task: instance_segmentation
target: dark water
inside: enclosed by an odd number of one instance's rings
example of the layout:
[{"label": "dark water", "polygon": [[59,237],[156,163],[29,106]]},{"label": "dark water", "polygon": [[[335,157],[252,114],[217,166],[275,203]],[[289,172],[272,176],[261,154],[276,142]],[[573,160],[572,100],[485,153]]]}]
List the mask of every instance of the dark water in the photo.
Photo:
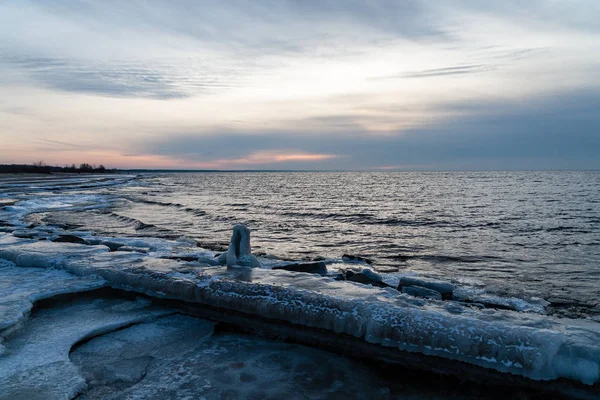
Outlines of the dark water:
[{"label": "dark water", "polygon": [[[219,249],[227,244],[233,223],[245,223],[252,229],[253,251],[287,259],[337,258],[347,253],[371,259],[374,268],[386,273],[415,271],[423,275],[448,279],[471,287],[484,287],[487,292],[505,296],[530,297],[558,297],[582,303],[583,308],[593,307],[600,298],[600,172],[426,172],[354,173],[198,173],[148,174],[116,186],[78,189],[72,195],[94,195],[106,200],[109,208],[45,213],[30,217],[38,222],[61,223],[114,236],[158,236],[168,238],[187,236],[194,238],[205,247]],[[64,193],[56,189],[53,194]]]}]

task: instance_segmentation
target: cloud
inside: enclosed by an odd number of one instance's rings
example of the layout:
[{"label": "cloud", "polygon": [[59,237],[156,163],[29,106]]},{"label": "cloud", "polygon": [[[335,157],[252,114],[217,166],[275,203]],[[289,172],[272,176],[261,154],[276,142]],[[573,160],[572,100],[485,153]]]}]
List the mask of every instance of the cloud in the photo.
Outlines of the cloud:
[{"label": "cloud", "polygon": [[[316,135],[296,131],[262,133],[258,131],[232,131],[177,134],[170,133],[162,138],[136,144],[140,152],[179,160],[191,164],[199,162],[219,164],[219,168],[252,167],[258,159],[263,168],[293,169],[394,169],[557,169],[600,168],[600,116],[596,110],[600,108],[600,91],[590,90],[586,92],[564,93],[531,99],[527,105],[507,102],[448,104],[448,108],[461,109],[462,116],[452,118],[441,125],[419,128],[388,136],[372,136],[359,131],[349,132],[320,132]],[[323,155],[329,156],[301,159],[272,158],[281,149],[296,149],[294,154]],[[311,161],[302,164],[287,161]]]},{"label": "cloud", "polygon": [[223,160],[222,163],[225,164],[229,163],[236,164],[258,164],[256,165],[264,164],[301,161],[304,162],[311,162],[336,158],[339,156],[332,154],[325,154],[305,153],[294,150],[273,150],[271,151],[260,151],[251,153],[247,156],[240,159],[232,160]]},{"label": "cloud", "polygon": [[600,3],[589,0],[557,1],[545,0],[490,2],[471,0],[342,1],[328,0],[136,1],[20,0],[0,3],[0,130],[3,134],[2,156],[20,153],[26,162],[36,151],[71,157],[86,154],[132,165],[175,167],[214,165],[224,168],[345,169],[409,168],[535,168],[596,166],[600,85],[596,71],[600,62]]},{"label": "cloud", "polygon": [[456,66],[440,68],[409,72],[403,74],[402,77],[413,78],[428,77],[432,77],[454,75],[460,75],[467,74],[484,72],[493,70],[497,68],[497,66],[491,65],[466,65],[464,66]]},{"label": "cloud", "polygon": [[7,64],[18,69],[45,87],[67,92],[93,94],[114,97],[138,97],[156,99],[184,98],[196,95],[215,93],[235,86],[236,79],[230,71],[217,69],[188,60],[187,72],[179,67],[155,61],[150,65],[139,62],[115,62],[107,63],[92,61],[20,56],[4,57],[0,56],[0,64]]},{"label": "cloud", "polygon": [[481,64],[477,65],[464,65],[450,66],[441,68],[427,69],[422,70],[405,72],[397,75],[382,76],[371,78],[371,80],[386,80],[393,79],[416,78],[421,78],[436,77],[454,75],[462,75],[492,71],[498,68],[498,65],[492,65]]},{"label": "cloud", "polygon": [[290,165],[304,165],[304,168],[311,169],[311,164],[316,162],[338,158],[340,156],[332,154],[308,153],[290,149],[282,149],[278,150],[262,150],[250,153],[239,158],[226,158],[207,161],[194,161],[192,165],[197,168],[224,169],[234,169],[239,167],[246,168],[264,168],[265,166]]},{"label": "cloud", "polygon": [[[303,49],[302,38],[318,37],[322,38],[343,26],[361,30],[367,29],[414,39],[446,35],[442,25],[431,18],[432,9],[425,2],[418,0],[383,0],[373,3],[356,0],[339,1],[331,0],[281,1],[271,0],[258,0],[250,2],[239,0],[225,2],[214,0],[199,2],[191,0],[167,1],[155,1],[141,5],[137,2],[108,1],[103,3],[44,0],[35,2],[39,10],[50,15],[58,15],[67,19],[80,19],[97,25],[121,27],[127,25],[143,30],[158,30],[203,41],[219,41],[232,45],[255,46],[261,44],[260,50],[271,48],[279,51],[283,48],[293,51]],[[348,36],[353,36],[353,31],[347,31]]]}]

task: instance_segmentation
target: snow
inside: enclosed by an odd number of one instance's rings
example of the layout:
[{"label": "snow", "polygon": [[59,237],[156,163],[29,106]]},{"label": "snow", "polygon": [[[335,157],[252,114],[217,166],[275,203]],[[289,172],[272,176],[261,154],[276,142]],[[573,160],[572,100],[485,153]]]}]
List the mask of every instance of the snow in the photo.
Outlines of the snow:
[{"label": "snow", "polygon": [[0,239],[0,258],[8,259],[21,266],[51,267],[64,269],[78,276],[96,275],[106,280],[110,286],[158,296],[193,302],[274,320],[346,334],[383,347],[462,361],[473,365],[541,380],[566,378],[592,385],[600,380],[600,324],[592,321],[559,319],[541,315],[487,309],[482,311],[451,302],[428,301],[401,294],[394,290],[336,281],[327,277],[287,271],[237,267],[233,268],[208,266],[155,258],[151,254],[108,252],[104,246],[89,246],[60,243],[23,241],[19,242]]}]

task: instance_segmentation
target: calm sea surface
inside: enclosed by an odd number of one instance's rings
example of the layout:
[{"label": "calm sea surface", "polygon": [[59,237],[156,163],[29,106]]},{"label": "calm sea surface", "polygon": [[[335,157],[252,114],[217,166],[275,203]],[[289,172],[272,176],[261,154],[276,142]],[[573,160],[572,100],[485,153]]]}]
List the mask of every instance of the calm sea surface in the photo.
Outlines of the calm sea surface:
[{"label": "calm sea surface", "polygon": [[100,235],[123,236],[193,237],[204,247],[218,250],[227,245],[234,223],[246,223],[252,230],[253,251],[283,259],[337,259],[346,253],[372,260],[374,269],[390,274],[412,272],[449,280],[499,295],[523,297],[560,297],[592,307],[600,301],[600,172],[586,172],[451,172],[327,173],[323,172],[191,173],[146,174],[118,185],[82,187],[63,190],[59,187],[33,192],[31,199],[56,196],[87,197],[106,203],[106,207],[38,213],[28,217],[32,222],[62,224],[70,228],[92,230]]}]

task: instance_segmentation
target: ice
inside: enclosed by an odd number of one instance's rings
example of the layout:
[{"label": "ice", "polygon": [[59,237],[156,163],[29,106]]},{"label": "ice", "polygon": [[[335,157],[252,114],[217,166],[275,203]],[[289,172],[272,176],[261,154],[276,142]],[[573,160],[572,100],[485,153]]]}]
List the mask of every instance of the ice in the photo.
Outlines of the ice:
[{"label": "ice", "polygon": [[[390,388],[375,372],[358,362],[320,350],[299,345],[267,340],[256,337],[229,333],[212,335],[212,323],[185,316],[169,316],[96,338],[72,351],[71,358],[90,383],[89,389],[81,394],[77,399],[86,400],[111,398],[128,399],[150,399],[159,398],[163,400],[188,398],[231,399],[337,398],[368,399],[390,399]],[[404,399],[418,399],[423,397],[401,392]],[[445,396],[433,395],[426,398],[445,399]]]},{"label": "ice", "polygon": [[223,264],[225,264],[230,267],[236,265],[251,267],[260,267],[260,262],[251,254],[250,237],[250,229],[244,225],[238,224],[233,227],[233,232],[228,251],[224,253],[220,256],[218,261]]},{"label": "ice", "polygon": [[471,302],[500,306],[517,311],[541,314],[547,314],[546,307],[551,304],[542,298],[534,298],[524,299],[512,297],[505,297],[488,293],[483,288],[477,287],[470,287],[466,286],[457,288],[454,293],[454,298],[461,301],[467,300]]},{"label": "ice", "polygon": [[63,194],[57,195],[40,196],[19,201],[13,205],[2,208],[9,216],[8,221],[16,225],[23,225],[23,219],[27,214],[51,211],[62,211],[69,210],[74,211],[106,208],[111,205],[113,198],[109,196],[90,194]]},{"label": "ice", "polygon": [[442,297],[440,293],[434,290],[419,286],[407,286],[402,288],[402,293],[404,293],[412,296],[417,297],[427,298],[435,300],[442,300]]},{"label": "ice", "polygon": [[147,300],[130,301],[117,299],[81,299],[62,306],[39,310],[19,329],[14,329],[5,339],[5,352],[0,357],[0,399],[71,399],[86,387],[85,379],[81,376],[77,367],[70,362],[68,354],[73,345],[87,338],[113,331],[122,327],[173,313],[173,310],[151,306]]},{"label": "ice", "polygon": [[378,274],[372,270],[367,268],[365,268],[361,270],[361,273],[367,277],[369,279],[375,282],[382,282],[382,278],[381,275]]},{"label": "ice", "polygon": [[34,268],[21,268],[9,261],[0,258],[0,331],[18,323],[27,315],[36,301],[66,293],[83,292],[99,288],[105,285],[105,281],[101,278],[92,276],[78,277],[61,270]]},{"label": "ice", "polygon": [[155,258],[146,254],[97,251],[91,246],[29,241],[3,245],[0,239],[0,257],[13,261],[19,265],[62,268],[79,276],[97,275],[105,279],[111,286],[158,296],[199,303],[223,310],[230,310],[275,321],[285,321],[298,326],[319,328],[328,331],[352,336],[366,342],[392,350],[421,353],[539,380],[565,378],[589,384],[598,383],[600,374],[600,324],[590,321],[561,319],[540,315],[497,310],[476,310],[453,303],[424,300],[401,294],[393,289],[382,289],[304,273],[245,268],[212,267]]},{"label": "ice", "polygon": [[452,298],[453,290],[455,289],[454,285],[448,282],[439,281],[423,278],[417,277],[405,276],[400,278],[399,285],[402,289],[406,286],[416,286],[426,288],[438,292],[442,297],[447,298],[445,297]]},{"label": "ice", "polygon": [[50,176],[30,177],[14,177],[16,178],[3,177],[0,180],[0,193],[10,196],[17,196],[23,193],[23,189],[25,186],[28,193],[37,192],[47,192],[57,190],[63,192],[94,188],[111,187],[109,186],[123,185],[135,178],[133,175],[82,175],[66,175],[62,177]]}]

